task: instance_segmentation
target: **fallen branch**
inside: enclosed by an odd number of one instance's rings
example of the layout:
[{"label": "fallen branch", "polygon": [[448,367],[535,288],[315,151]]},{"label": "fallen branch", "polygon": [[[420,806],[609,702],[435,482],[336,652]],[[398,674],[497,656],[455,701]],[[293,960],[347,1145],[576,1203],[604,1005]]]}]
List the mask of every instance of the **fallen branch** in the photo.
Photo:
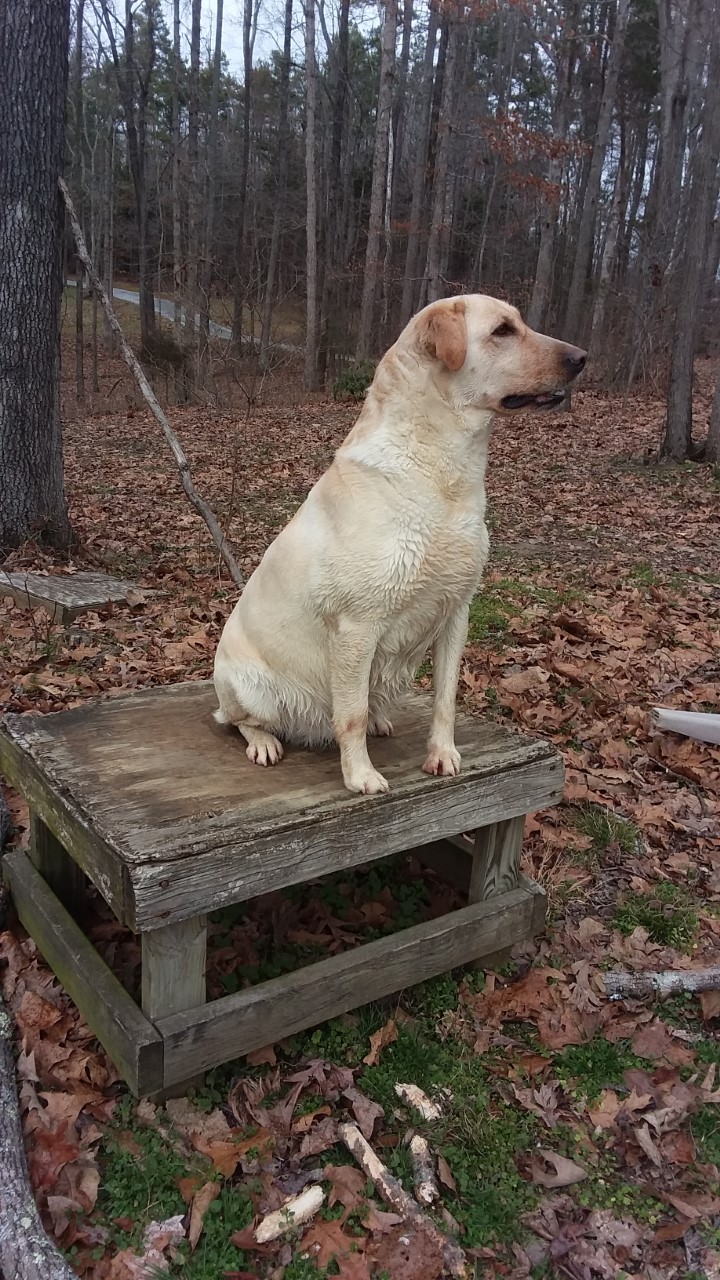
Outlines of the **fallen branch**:
[{"label": "fallen branch", "polygon": [[433,1121],[439,1118],[441,1114],[441,1109],[438,1104],[431,1100],[425,1092],[416,1085],[409,1083],[396,1083],[394,1087],[396,1095],[404,1102],[412,1107],[426,1121]]},{"label": "fallen branch", "polygon": [[417,1134],[412,1137],[409,1146],[413,1170],[413,1178],[415,1189],[415,1196],[419,1203],[429,1206],[439,1199],[440,1195],[435,1173],[434,1159],[427,1140],[423,1137]]},{"label": "fallen branch", "polygon": [[2,1171],[0,1182],[0,1273],[10,1280],[76,1280],[76,1276],[45,1232],[35,1202],[27,1168],[15,1081],[11,1019],[0,996],[0,1167]]},{"label": "fallen branch", "polygon": [[441,1251],[445,1267],[456,1280],[469,1280],[471,1269],[464,1253],[460,1247],[447,1239],[432,1221],[419,1207],[379,1158],[354,1124],[344,1123],[339,1126],[340,1136],[350,1152],[386,1202],[418,1230],[425,1233]]},{"label": "fallen branch", "polygon": [[325,1197],[322,1188],[316,1185],[305,1189],[298,1195],[287,1201],[283,1206],[269,1214],[259,1223],[255,1230],[255,1237],[259,1245],[267,1243],[313,1218],[323,1204]]},{"label": "fallen branch", "polygon": [[133,374],[146,401],[163,432],[175,459],[183,488],[191,504],[204,521],[218,550],[235,584],[240,588],[244,587],[245,580],[219,524],[211,509],[195,488],[186,455],[176,434],[173,430],[124,334],[107,293],[95,269],[89,254],[69,190],[63,178],[59,178],[59,184],[70,220],[78,254],[86,270],[93,289],[100,301],[109,323],[118,337],[123,358]]},{"label": "fallen branch", "polygon": [[606,993],[610,999],[634,998],[641,999],[657,994],[671,994],[687,992],[701,992],[720,989],[720,967],[683,971],[667,971],[656,973],[632,973],[621,971],[605,973],[603,979]]},{"label": "fallen branch", "polygon": [[653,727],[673,732],[704,742],[714,744],[720,744],[720,714],[689,712],[673,709],[654,707],[651,715]]}]

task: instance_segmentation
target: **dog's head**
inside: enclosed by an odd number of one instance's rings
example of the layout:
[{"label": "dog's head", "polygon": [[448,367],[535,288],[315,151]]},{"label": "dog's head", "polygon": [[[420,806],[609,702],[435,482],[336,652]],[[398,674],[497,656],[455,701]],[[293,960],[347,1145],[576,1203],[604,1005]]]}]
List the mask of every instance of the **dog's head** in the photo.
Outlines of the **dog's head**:
[{"label": "dog's head", "polygon": [[457,408],[474,408],[495,413],[507,414],[526,408],[548,408],[562,403],[569,385],[585,366],[587,354],[584,350],[533,331],[523,321],[517,309],[499,300],[483,295],[467,295],[433,302],[413,319],[399,341],[407,341],[421,362],[427,362],[431,373]]}]

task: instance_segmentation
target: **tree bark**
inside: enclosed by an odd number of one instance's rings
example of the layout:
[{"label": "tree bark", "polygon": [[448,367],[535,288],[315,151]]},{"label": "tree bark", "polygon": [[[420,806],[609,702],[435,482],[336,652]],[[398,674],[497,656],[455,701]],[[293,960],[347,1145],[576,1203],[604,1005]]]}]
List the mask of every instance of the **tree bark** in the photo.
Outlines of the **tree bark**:
[{"label": "tree bark", "polygon": [[449,233],[446,224],[446,210],[448,195],[448,172],[455,92],[455,77],[460,29],[460,5],[450,6],[448,18],[449,28],[444,77],[438,125],[433,188],[433,197],[426,266],[427,290],[427,303],[435,301],[443,295],[445,282],[442,277],[443,243]]},{"label": "tree bark", "polygon": [[57,185],[63,162],[68,61],[69,0],[47,0],[39,22],[34,0],[0,0],[0,299],[0,549],[16,547],[32,537],[66,549],[72,541],[64,492],[59,389],[63,211]]},{"label": "tree bark", "polygon": [[[578,15],[578,4],[575,0],[569,10],[563,32],[561,50],[559,57],[558,82],[554,113],[553,138],[554,143],[549,162],[545,191],[541,204],[540,242],[532,294],[527,315],[527,323],[532,329],[539,330],[545,325],[551,299],[554,251],[562,193],[562,184],[566,161],[565,145],[567,137],[570,116],[571,94],[577,58],[577,38],[575,31]],[[564,35],[569,27],[570,35]]]},{"label": "tree bark", "polygon": [[239,352],[241,344],[243,325],[243,312],[247,290],[246,273],[246,233],[250,155],[252,108],[252,70],[253,48],[253,0],[244,0],[243,17],[243,55],[244,75],[243,98],[243,126],[239,202],[237,217],[235,259],[232,340]]},{"label": "tree bark", "polygon": [[379,279],[380,248],[390,133],[396,49],[397,9],[396,0],[385,0],[382,31],[380,76],[373,162],[368,234],[357,346],[357,359],[366,358],[370,352],[372,327]]},{"label": "tree bark", "polygon": [[[180,0],[173,0],[173,43],[171,89],[171,141],[172,149],[171,172],[173,270],[174,332],[176,341],[180,344],[182,340],[182,233],[180,163],[181,137],[180,112],[180,79],[181,57],[180,26]],[[183,379],[179,370],[176,376],[176,394],[181,389],[177,379]],[[107,291],[112,298],[112,291]]]},{"label": "tree bark", "polygon": [[[83,190],[83,72],[83,34],[84,0],[78,0],[76,19],[75,63],[73,93],[77,175],[77,188],[81,199]],[[76,342],[75,347],[76,369],[76,398],[80,404],[85,400],[84,359],[84,294],[82,265],[78,257],[76,263]]]},{"label": "tree bark", "polygon": [[720,463],[720,374],[718,374],[710,417],[708,435],[705,448],[705,460],[715,464]]},{"label": "tree bark", "polygon": [[291,69],[291,55],[293,0],[286,0],[285,9],[283,56],[280,78],[278,116],[278,167],[277,192],[274,206],[270,250],[265,285],[265,294],[262,313],[259,358],[260,369],[266,370],[269,366],[269,359],[272,313],[285,203],[287,195],[289,156],[289,89]]},{"label": "tree bark", "polygon": [[[107,0],[100,0],[102,12],[116,74],[125,123],[128,157],[135,197],[135,208],[138,236],[139,280],[141,335],[143,345],[150,340],[155,327],[153,276],[149,242],[149,197],[147,183],[147,109],[155,57],[154,11],[151,6],[146,9],[147,22],[148,64],[143,75],[135,59],[135,39],[132,0],[125,0],[124,46],[122,60],[118,52],[113,23]],[[136,111],[134,84],[136,78],[138,87]]]},{"label": "tree bark", "polygon": [[201,207],[199,161],[200,61],[201,16],[202,0],[192,0],[191,14],[190,64],[188,103],[188,220],[186,277],[187,281],[187,295],[185,315],[185,324],[188,344],[192,350],[191,366],[193,381],[199,376],[199,370],[196,317],[199,298],[199,280],[201,237]]},{"label": "tree bark", "polygon": [[720,21],[720,0],[715,0],[713,7],[715,22],[715,37],[711,43],[701,137],[697,143],[690,171],[690,200],[679,286],[675,303],[674,326],[665,430],[661,453],[664,458],[681,461],[688,457],[692,447],[693,389],[693,366],[700,308],[697,303],[703,296],[703,276],[711,234],[718,191],[717,171],[720,148],[720,38],[717,33],[717,25]]},{"label": "tree bark", "polygon": [[[327,371],[328,356],[337,343],[338,316],[341,304],[338,270],[341,263],[341,187],[343,142],[348,85],[349,0],[340,0],[335,58],[331,140],[327,179],[327,213],[325,227],[325,266],[319,316],[319,343],[318,380],[324,385]],[[327,32],[328,48],[330,43]]]},{"label": "tree bark", "polygon": [[305,387],[310,390],[318,389],[318,274],[317,229],[318,215],[316,137],[317,105],[317,71],[315,49],[315,0],[304,0],[305,20],[306,106],[305,153],[306,189],[306,334],[305,357]]},{"label": "tree bark", "polygon": [[222,55],[223,0],[216,0],[216,20],[215,43],[209,109],[207,156],[207,182],[205,194],[206,216],[204,246],[200,285],[201,298],[200,313],[200,372],[202,381],[206,384],[208,373],[210,322],[210,301],[214,254],[215,209],[216,199],[218,156],[218,116]]},{"label": "tree bark", "polygon": [[594,237],[602,179],[618,85],[630,8],[630,0],[618,0],[614,32],[610,51],[588,178],[583,204],[564,327],[569,340],[581,342],[587,327],[583,322],[583,316],[587,314],[585,295],[587,279],[592,261]]},{"label": "tree bark", "polygon": [[[3,1172],[0,1187],[0,1269],[7,1280],[76,1280],[76,1276],[45,1232],[36,1206],[27,1168],[15,1080],[15,1067],[12,1042],[12,1021],[0,996],[0,1166]],[[3,0],[0,6],[0,26],[3,22]],[[9,0],[19,9],[21,0]]]},{"label": "tree bark", "polygon": [[434,58],[437,41],[438,19],[436,6],[432,5],[428,20],[428,29],[423,60],[421,88],[417,111],[418,121],[418,132],[414,160],[412,194],[399,327],[404,328],[412,315],[418,290],[417,272],[426,177],[426,166],[430,133],[434,72]]}]

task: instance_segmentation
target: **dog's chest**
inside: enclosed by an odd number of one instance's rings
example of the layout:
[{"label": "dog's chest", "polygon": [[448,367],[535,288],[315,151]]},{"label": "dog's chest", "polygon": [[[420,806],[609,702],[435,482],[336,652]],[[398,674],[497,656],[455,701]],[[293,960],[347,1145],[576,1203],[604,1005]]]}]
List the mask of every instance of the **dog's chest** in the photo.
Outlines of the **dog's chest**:
[{"label": "dog's chest", "polygon": [[482,515],[477,511],[454,511],[436,513],[424,512],[414,519],[398,522],[395,538],[387,550],[385,587],[392,612],[415,605],[425,610],[445,607],[475,589],[488,553],[488,536]]}]

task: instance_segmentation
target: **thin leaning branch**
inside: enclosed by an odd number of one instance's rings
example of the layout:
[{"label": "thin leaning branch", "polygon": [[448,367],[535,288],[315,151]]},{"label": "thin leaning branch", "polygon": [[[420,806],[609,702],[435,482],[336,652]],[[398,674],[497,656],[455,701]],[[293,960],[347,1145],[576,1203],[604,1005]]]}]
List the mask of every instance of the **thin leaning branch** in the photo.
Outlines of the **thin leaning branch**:
[{"label": "thin leaning branch", "polygon": [[35,1203],[24,1152],[23,1139],[15,1082],[15,1071],[12,1047],[12,1021],[0,996],[0,1166],[3,1171],[0,1187],[0,1273],[12,1280],[77,1280],[76,1276],[45,1232]]},{"label": "thin leaning branch", "polygon": [[84,265],[93,289],[100,301],[109,323],[118,337],[123,357],[134,376],[145,399],[162,430],[173,454],[180,476],[182,486],[191,504],[204,521],[219,552],[235,584],[242,589],[245,584],[245,579],[237,563],[224,534],[213,512],[194,486],[187,458],[178,437],[173,430],[124,334],[107,293],[95,269],[89,254],[68,187],[61,176],[59,184],[70,220],[78,254]]}]

